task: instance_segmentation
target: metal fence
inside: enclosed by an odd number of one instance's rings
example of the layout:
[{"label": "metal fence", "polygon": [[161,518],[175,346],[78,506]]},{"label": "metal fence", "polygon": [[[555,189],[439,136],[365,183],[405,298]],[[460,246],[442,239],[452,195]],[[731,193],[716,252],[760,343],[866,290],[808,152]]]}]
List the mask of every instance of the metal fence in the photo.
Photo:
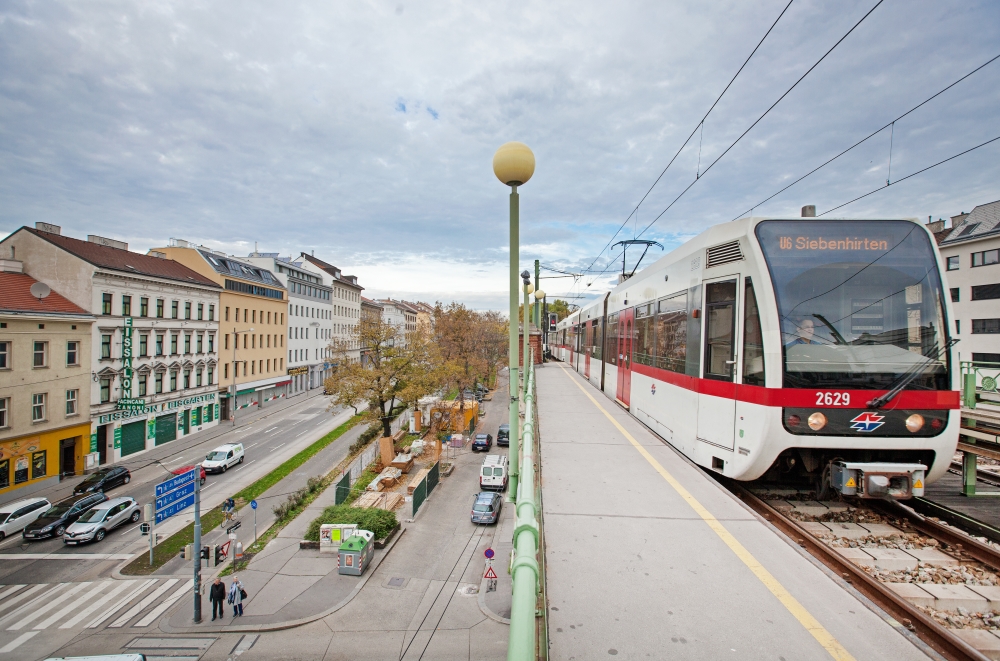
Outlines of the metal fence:
[{"label": "metal fence", "polygon": [[440,476],[440,462],[436,462],[430,469],[426,477],[427,487],[427,495],[430,495],[439,482]]},{"label": "metal fence", "polygon": [[414,490],[412,496],[412,516],[415,517],[420,507],[426,498],[427,494],[427,482],[426,477],[420,481]]},{"label": "metal fence", "polygon": [[350,492],[351,482],[350,473],[345,473],[341,479],[337,483],[335,487],[335,505],[339,505],[345,502]]},{"label": "metal fence", "polygon": [[977,395],[983,393],[1000,394],[1000,364],[983,362],[961,361],[962,383],[962,405],[971,409],[976,409]]}]

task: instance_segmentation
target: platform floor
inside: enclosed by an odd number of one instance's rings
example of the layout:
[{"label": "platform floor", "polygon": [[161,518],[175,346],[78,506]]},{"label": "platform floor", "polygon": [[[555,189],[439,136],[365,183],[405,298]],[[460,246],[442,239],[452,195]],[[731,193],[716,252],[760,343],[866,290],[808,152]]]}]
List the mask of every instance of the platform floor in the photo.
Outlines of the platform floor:
[{"label": "platform floor", "polygon": [[[1000,495],[977,497],[967,497],[961,494],[963,482],[962,476],[947,472],[942,478],[926,487],[924,498],[952,509],[972,518],[983,522],[995,528],[1000,529]],[[1000,494],[1000,489],[978,480],[976,489],[979,494],[992,493]]]},{"label": "platform floor", "polygon": [[713,481],[574,372],[555,362],[536,370],[546,555],[550,658],[557,660],[619,658],[816,660],[827,659],[927,659],[923,651],[905,634],[854,596],[848,589]]}]

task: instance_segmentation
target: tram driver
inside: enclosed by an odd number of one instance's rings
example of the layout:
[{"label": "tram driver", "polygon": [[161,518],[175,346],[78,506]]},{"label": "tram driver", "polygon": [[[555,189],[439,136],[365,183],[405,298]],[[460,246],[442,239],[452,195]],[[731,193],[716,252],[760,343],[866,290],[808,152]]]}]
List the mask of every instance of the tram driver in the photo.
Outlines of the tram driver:
[{"label": "tram driver", "polygon": [[792,334],[793,339],[785,344],[788,346],[804,344],[814,345],[822,343],[814,339],[815,331],[815,325],[812,318],[798,318],[793,321],[795,328]]}]

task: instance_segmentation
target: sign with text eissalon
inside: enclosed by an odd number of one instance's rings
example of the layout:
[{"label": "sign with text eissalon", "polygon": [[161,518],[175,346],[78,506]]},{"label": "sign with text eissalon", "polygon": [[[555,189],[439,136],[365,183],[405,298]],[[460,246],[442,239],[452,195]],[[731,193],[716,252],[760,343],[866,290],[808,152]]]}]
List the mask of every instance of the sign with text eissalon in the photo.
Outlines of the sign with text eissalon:
[{"label": "sign with text eissalon", "polygon": [[122,349],[123,367],[121,383],[122,383],[122,391],[126,400],[131,399],[132,389],[133,367],[132,359],[133,355],[132,338],[133,340],[133,321],[132,317],[125,317],[124,320]]},{"label": "sign with text eissalon", "polygon": [[98,424],[102,425],[110,422],[143,416],[150,413],[157,413],[207,402],[211,403],[216,401],[218,393],[210,393],[161,403],[147,404],[141,407],[119,410],[108,414],[100,415],[98,419]]}]

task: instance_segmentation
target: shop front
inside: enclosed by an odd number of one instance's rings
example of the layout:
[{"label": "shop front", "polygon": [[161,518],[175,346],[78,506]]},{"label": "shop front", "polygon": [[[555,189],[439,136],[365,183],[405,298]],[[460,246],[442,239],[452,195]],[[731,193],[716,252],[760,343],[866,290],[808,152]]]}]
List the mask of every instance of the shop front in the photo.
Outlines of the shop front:
[{"label": "shop front", "polygon": [[217,424],[219,416],[217,392],[148,404],[128,410],[116,410],[103,415],[97,415],[93,421],[95,426],[91,452],[94,456],[91,460],[93,465],[113,462],[166,443]]},{"label": "shop front", "polygon": [[286,375],[258,381],[238,384],[238,389],[235,400],[235,406],[230,405],[232,398],[231,393],[220,393],[220,397],[226,400],[223,408],[228,416],[231,421],[234,408],[237,416],[242,412],[255,408],[265,408],[269,402],[289,396],[292,379]]},{"label": "shop front", "polygon": [[90,423],[86,423],[0,442],[0,503],[13,499],[6,494],[14,494],[18,498],[28,495],[53,481],[58,481],[63,474],[72,475],[83,470],[85,450],[89,449]]}]

